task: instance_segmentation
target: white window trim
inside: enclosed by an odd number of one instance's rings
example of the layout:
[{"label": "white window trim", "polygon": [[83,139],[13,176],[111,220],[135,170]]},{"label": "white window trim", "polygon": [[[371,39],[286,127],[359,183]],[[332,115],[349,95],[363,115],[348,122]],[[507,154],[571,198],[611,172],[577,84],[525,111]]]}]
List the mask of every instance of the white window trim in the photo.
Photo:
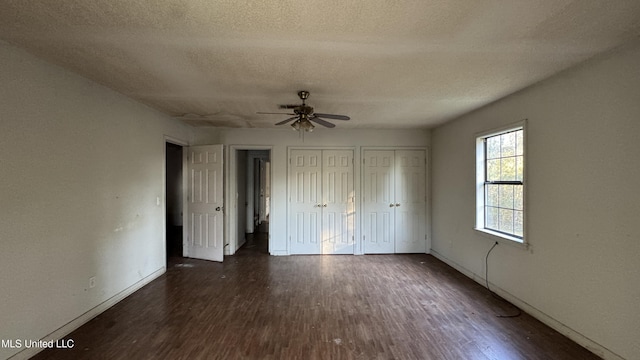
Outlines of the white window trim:
[{"label": "white window trim", "polygon": [[[475,150],[476,164],[476,219],[474,229],[480,234],[494,241],[518,246],[526,249],[529,246],[527,232],[528,218],[527,195],[527,188],[526,184],[528,160],[527,137],[527,119],[475,134],[476,144]],[[523,182],[524,186],[523,197],[523,207],[524,211],[523,218],[523,235],[521,239],[517,237],[484,228],[485,216],[485,164],[484,139],[502,133],[519,129],[523,129],[524,151],[524,155]]]}]

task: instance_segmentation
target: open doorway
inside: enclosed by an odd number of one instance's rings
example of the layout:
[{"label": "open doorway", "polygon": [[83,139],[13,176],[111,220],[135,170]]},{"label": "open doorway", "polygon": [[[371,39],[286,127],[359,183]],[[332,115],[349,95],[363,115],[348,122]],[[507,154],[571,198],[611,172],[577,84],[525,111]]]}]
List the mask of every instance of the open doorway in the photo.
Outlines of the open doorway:
[{"label": "open doorway", "polygon": [[242,248],[262,253],[269,254],[269,226],[271,195],[271,151],[267,149],[235,149],[235,185],[237,204],[235,216],[235,231],[238,249]]},{"label": "open doorway", "polygon": [[183,253],[183,146],[167,142],[165,144],[165,182],[166,186],[165,191],[165,205],[166,257],[168,264],[170,258],[182,257]]}]

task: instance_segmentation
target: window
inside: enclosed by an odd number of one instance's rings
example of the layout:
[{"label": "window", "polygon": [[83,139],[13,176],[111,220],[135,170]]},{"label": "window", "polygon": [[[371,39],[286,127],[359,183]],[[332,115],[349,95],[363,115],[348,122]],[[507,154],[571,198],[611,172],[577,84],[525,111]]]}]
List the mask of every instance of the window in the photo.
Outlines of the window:
[{"label": "window", "polygon": [[476,229],[498,237],[524,244],[525,215],[524,196],[524,169],[525,157],[524,124],[503,130],[483,135],[477,137],[477,206]]}]

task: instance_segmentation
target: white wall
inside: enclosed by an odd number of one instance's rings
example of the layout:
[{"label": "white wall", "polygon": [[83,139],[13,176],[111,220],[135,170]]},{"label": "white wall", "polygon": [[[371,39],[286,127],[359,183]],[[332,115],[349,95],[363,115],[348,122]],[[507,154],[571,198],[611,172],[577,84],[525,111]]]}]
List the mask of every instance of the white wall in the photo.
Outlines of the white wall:
[{"label": "white wall", "polygon": [[[272,147],[271,158],[272,185],[271,189],[270,240],[270,253],[276,255],[284,255],[287,251],[287,221],[286,216],[287,206],[287,148],[292,147],[354,147],[356,156],[355,179],[359,179],[360,150],[365,146],[383,146],[387,147],[402,146],[414,146],[427,147],[430,141],[429,132],[425,130],[376,130],[336,129],[317,129],[311,133],[305,134],[304,143],[298,134],[287,127],[283,129],[221,129],[211,135],[200,135],[195,141],[199,144],[209,144],[220,143],[228,145],[263,145]],[[359,184],[359,180],[356,183],[356,195]],[[356,239],[361,238],[357,232]],[[358,244],[356,250],[358,252]]]},{"label": "white wall", "polygon": [[479,281],[484,278],[484,257],[494,242],[474,232],[475,180],[475,133],[528,118],[527,148],[527,225],[531,251],[500,244],[491,255],[489,265],[491,283],[507,297],[545,321],[607,358],[640,359],[640,216],[640,64],[640,42],[635,42],[610,54],[595,59],[434,130],[432,134],[432,210],[433,227],[432,252]]},{"label": "white wall", "polygon": [[[40,339],[122,292],[162,273],[165,269],[163,205],[156,205],[156,197],[163,198],[164,134],[188,141],[189,129],[161,114],[86,79],[39,60],[13,47],[0,42],[0,225],[0,339]],[[20,350],[0,347],[0,358],[7,358]],[[88,288],[90,276],[96,276],[96,287]]]}]

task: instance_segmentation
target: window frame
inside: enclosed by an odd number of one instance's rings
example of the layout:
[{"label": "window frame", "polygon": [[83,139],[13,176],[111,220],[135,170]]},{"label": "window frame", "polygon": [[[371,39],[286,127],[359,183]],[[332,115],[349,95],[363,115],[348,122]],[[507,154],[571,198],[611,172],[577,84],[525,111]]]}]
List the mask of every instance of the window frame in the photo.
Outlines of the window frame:
[{"label": "window frame", "polygon": [[[527,236],[527,188],[526,184],[528,159],[527,158],[527,119],[521,121],[475,134],[476,144],[476,220],[474,229],[480,234],[493,240],[519,246],[528,247]],[[492,229],[486,227],[486,189],[489,184],[508,185],[521,185],[522,189],[523,205],[522,203],[523,221],[522,237]],[[522,180],[506,181],[502,181],[487,182],[487,152],[486,139],[495,136],[511,132],[517,131],[523,130],[523,161]]]}]

